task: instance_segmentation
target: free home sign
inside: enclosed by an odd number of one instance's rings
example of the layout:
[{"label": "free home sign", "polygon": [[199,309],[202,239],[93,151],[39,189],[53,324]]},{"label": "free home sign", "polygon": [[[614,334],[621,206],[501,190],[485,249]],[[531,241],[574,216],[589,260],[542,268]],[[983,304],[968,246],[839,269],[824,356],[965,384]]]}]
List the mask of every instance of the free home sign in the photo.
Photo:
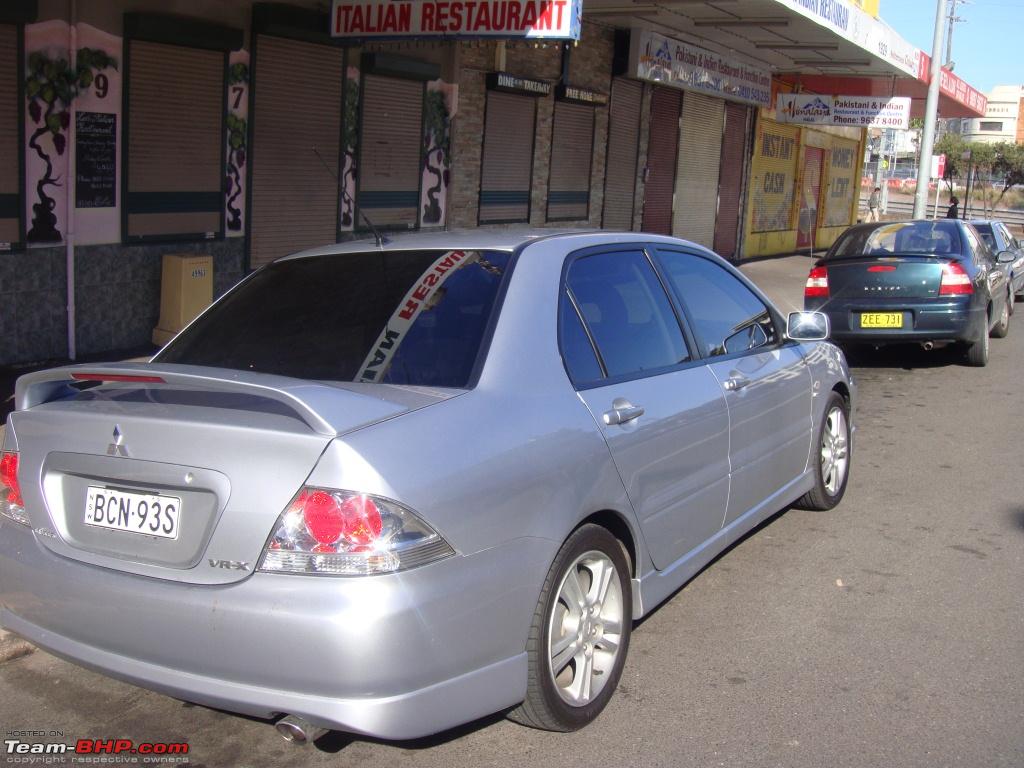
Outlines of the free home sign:
[{"label": "free home sign", "polygon": [[810,125],[830,125],[903,129],[909,128],[911,101],[909,97],[884,98],[856,96],[827,96],[812,94],[779,94],[776,103],[777,121]]},{"label": "free home sign", "polygon": [[372,0],[361,2],[357,0],[333,0],[331,22],[331,36],[345,38],[461,37],[535,38],[580,40],[582,0]]}]

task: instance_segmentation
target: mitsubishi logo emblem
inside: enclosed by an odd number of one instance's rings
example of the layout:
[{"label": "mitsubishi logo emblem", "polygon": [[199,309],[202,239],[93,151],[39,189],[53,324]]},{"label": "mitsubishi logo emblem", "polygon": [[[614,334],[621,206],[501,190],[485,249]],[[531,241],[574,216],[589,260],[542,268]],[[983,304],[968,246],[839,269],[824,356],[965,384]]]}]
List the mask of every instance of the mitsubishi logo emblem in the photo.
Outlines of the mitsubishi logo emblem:
[{"label": "mitsubishi logo emblem", "polygon": [[127,449],[123,446],[124,436],[120,429],[119,425],[115,425],[113,432],[113,441],[108,446],[107,451],[107,455],[114,456],[128,457]]}]

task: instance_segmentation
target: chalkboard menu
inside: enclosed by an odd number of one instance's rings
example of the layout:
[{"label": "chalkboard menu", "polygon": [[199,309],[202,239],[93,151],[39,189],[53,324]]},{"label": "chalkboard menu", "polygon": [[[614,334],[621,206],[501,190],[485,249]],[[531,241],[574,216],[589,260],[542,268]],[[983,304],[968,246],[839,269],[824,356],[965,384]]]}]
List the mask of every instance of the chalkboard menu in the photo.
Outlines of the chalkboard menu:
[{"label": "chalkboard menu", "polygon": [[116,114],[89,112],[78,112],[76,116],[76,207],[81,208],[95,208],[114,207],[116,203]]}]

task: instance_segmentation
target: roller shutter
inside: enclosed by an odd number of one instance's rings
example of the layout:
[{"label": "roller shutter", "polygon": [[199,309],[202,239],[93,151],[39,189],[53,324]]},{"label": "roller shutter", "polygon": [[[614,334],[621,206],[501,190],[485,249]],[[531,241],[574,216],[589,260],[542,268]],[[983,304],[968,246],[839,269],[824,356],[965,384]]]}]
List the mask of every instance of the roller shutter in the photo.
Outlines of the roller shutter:
[{"label": "roller shutter", "polygon": [[716,253],[730,259],[736,258],[738,232],[740,221],[741,197],[743,188],[745,159],[747,155],[747,142],[749,109],[745,106],[733,103],[725,103],[725,123],[721,151],[718,200],[718,213],[715,227],[714,248]]},{"label": "roller shutter", "polygon": [[636,81],[616,77],[612,85],[609,118],[608,140],[602,226],[607,229],[632,230],[640,130],[642,84]]},{"label": "roller shutter", "polygon": [[584,220],[589,217],[590,183],[591,162],[593,153],[594,107],[560,101],[556,101],[554,110],[552,150],[550,168],[547,221],[572,220]]},{"label": "roller shutter", "polygon": [[820,225],[826,227],[846,226],[852,223],[853,210],[852,201],[856,196],[854,191],[860,189],[855,182],[855,176],[859,146],[858,142],[832,137],[832,147],[829,153],[827,195],[824,205],[824,218]]},{"label": "roller shutter", "polygon": [[675,188],[676,192],[672,229],[673,234],[709,248],[713,247],[718,199],[718,189],[724,118],[725,101],[696,93],[686,92],[683,102]]},{"label": "roller shutter", "polygon": [[341,48],[261,35],[256,38],[253,128],[250,261],[253,268],[298,250],[337,241],[338,219],[338,169],[344,57]]},{"label": "roller shutter", "polygon": [[367,74],[364,79],[362,90],[362,122],[358,176],[357,206],[377,226],[416,228],[417,224],[422,166],[422,112],[425,86],[423,82]]},{"label": "roller shutter", "polygon": [[486,115],[481,173],[479,224],[529,222],[536,109],[536,100],[532,97],[490,91],[487,95]]},{"label": "roller shutter", "polygon": [[671,231],[674,182],[678,147],[680,110],[682,95],[678,90],[655,86],[652,96],[650,132],[642,225],[642,231],[668,235]]},{"label": "roller shutter", "polygon": [[17,28],[12,25],[0,25],[0,249],[21,241],[21,212],[22,202],[21,189],[19,121],[18,70],[17,62],[18,48]]},{"label": "roller shutter", "polygon": [[798,225],[797,242],[797,248],[813,248],[818,226],[818,202],[820,197],[822,173],[825,153],[824,149],[812,147],[806,147],[805,152],[805,158],[802,179],[801,198]]},{"label": "roller shutter", "polygon": [[127,187],[125,198],[127,210],[126,240],[219,236],[223,229],[223,133],[226,54],[218,51],[137,40],[128,41]]}]

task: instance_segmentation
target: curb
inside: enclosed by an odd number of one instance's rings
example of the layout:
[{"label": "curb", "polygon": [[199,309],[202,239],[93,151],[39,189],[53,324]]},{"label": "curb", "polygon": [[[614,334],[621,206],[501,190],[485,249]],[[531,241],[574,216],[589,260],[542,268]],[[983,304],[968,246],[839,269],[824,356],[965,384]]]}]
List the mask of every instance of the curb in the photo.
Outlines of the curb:
[{"label": "curb", "polygon": [[0,629],[0,664],[31,654],[36,650],[35,646],[27,641],[18,636]]}]

